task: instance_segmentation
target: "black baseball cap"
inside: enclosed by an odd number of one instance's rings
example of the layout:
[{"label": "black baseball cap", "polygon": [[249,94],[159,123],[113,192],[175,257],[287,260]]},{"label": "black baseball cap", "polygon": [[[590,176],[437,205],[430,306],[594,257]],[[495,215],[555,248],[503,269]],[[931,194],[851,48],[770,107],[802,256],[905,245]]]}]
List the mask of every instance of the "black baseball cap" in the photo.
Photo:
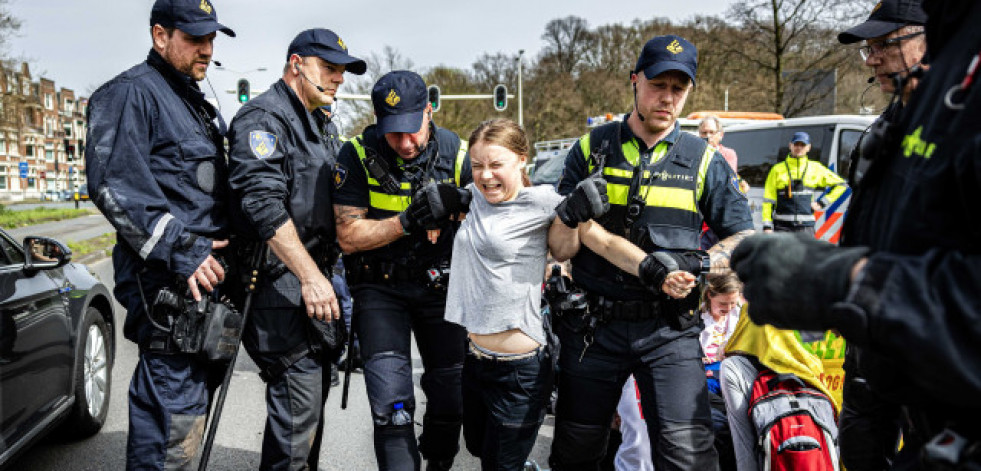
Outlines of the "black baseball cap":
[{"label": "black baseball cap", "polygon": [[642,50],[633,73],[643,73],[647,79],[651,79],[662,73],[671,70],[678,70],[688,75],[694,84],[697,66],[697,51],[694,45],[682,37],[674,35],[656,36],[648,41]]},{"label": "black baseball cap", "polygon": [[333,64],[344,65],[347,71],[357,75],[365,74],[367,64],[362,60],[348,54],[346,44],[331,30],[320,28],[304,30],[296,36],[288,47],[287,60],[294,54],[304,57],[318,57]]},{"label": "black baseball cap", "polygon": [[422,127],[423,114],[428,104],[428,92],[427,87],[422,77],[413,72],[405,70],[398,70],[387,73],[378,80],[372,89],[371,97],[377,121],[377,128],[379,133],[384,134],[396,132],[407,133],[417,133]]},{"label": "black baseball cap", "polygon": [[927,17],[921,6],[923,0],[881,0],[874,8],[866,21],[839,34],[838,39],[841,44],[850,44],[869,39],[884,36],[906,25],[922,25],[926,23]]},{"label": "black baseball cap", "polygon": [[231,37],[236,37],[234,31],[217,21],[216,11],[210,1],[206,0],[156,0],[151,10],[150,25],[158,24],[167,28],[176,28],[192,36],[206,36],[216,31],[220,31]]}]

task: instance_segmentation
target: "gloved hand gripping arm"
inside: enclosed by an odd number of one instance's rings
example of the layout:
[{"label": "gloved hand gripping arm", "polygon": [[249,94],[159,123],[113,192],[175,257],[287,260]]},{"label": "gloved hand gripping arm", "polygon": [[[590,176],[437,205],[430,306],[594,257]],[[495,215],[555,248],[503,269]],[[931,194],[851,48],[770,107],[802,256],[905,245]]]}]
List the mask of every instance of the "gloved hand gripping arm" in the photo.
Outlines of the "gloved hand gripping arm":
[{"label": "gloved hand gripping arm", "polygon": [[428,229],[434,229],[438,227],[439,223],[443,222],[458,214],[468,212],[471,199],[471,195],[469,191],[451,184],[441,183],[429,183],[415,193],[409,206],[399,215],[399,219],[405,232],[409,233],[423,228]]},{"label": "gloved hand gripping arm", "polygon": [[610,209],[609,199],[607,193],[607,183],[605,179],[598,177],[590,177],[581,181],[571,193],[562,200],[556,208],[556,213],[563,223],[572,228],[576,228],[579,224],[603,215]]}]

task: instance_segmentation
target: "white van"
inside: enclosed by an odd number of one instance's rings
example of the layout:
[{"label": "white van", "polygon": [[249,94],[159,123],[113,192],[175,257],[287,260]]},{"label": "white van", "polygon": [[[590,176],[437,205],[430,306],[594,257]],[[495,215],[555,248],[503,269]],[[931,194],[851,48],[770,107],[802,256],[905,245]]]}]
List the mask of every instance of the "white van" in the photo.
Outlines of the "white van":
[{"label": "white van", "polygon": [[[761,215],[764,184],[771,167],[785,158],[789,153],[789,143],[794,133],[803,131],[809,134],[812,146],[809,156],[812,160],[818,160],[830,169],[846,178],[849,154],[857,143],[861,135],[875,120],[876,116],[846,115],[829,115],[757,122],[750,124],[742,124],[725,127],[722,145],[734,149],[738,157],[738,174],[752,186],[749,194],[750,204],[757,230],[762,228]],[[818,238],[837,243],[840,232],[842,219],[851,193],[850,189],[824,211],[817,214],[816,233]]]}]

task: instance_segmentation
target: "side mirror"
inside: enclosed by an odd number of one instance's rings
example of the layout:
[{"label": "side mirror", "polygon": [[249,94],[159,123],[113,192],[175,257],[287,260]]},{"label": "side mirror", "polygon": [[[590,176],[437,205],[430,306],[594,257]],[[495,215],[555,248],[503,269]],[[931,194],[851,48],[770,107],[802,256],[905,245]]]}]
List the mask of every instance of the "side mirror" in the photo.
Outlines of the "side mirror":
[{"label": "side mirror", "polygon": [[60,267],[68,263],[71,259],[72,252],[67,246],[60,242],[51,238],[35,236],[29,236],[24,239],[23,246],[26,257],[24,268],[26,270],[35,271]]}]

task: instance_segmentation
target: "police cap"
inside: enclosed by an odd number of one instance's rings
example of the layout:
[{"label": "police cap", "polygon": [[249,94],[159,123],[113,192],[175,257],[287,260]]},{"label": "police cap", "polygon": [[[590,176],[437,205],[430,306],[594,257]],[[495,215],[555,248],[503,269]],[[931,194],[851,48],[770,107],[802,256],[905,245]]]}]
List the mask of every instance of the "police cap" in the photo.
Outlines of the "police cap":
[{"label": "police cap", "polygon": [[396,132],[409,133],[416,133],[421,129],[423,116],[428,104],[428,92],[427,87],[422,77],[413,72],[405,70],[396,70],[388,73],[380,78],[373,87],[371,97],[378,123],[377,128],[379,133],[384,134]]},{"label": "police cap", "polygon": [[672,70],[677,70],[687,74],[694,84],[697,66],[697,51],[694,45],[682,37],[673,35],[656,36],[646,43],[639,57],[633,73],[638,74],[642,72],[647,79],[651,79],[662,73]]},{"label": "police cap", "polygon": [[926,23],[927,17],[921,6],[922,0],[881,0],[874,8],[866,21],[839,34],[838,39],[841,44],[851,44],[864,40],[884,36],[906,25],[922,25]]},{"label": "police cap", "polygon": [[176,28],[192,36],[206,36],[216,31],[220,31],[231,37],[235,37],[234,31],[217,21],[216,10],[208,0],[156,0],[151,11],[150,26],[158,24],[166,28]]},{"label": "police cap", "polygon": [[810,144],[810,138],[807,132],[795,132],[792,137],[791,143],[797,143]]},{"label": "police cap", "polygon": [[331,30],[320,28],[304,30],[296,36],[288,47],[287,60],[294,54],[304,57],[318,57],[330,63],[345,66],[345,70],[359,76],[366,72],[366,64],[363,60],[349,55],[345,43]]}]

